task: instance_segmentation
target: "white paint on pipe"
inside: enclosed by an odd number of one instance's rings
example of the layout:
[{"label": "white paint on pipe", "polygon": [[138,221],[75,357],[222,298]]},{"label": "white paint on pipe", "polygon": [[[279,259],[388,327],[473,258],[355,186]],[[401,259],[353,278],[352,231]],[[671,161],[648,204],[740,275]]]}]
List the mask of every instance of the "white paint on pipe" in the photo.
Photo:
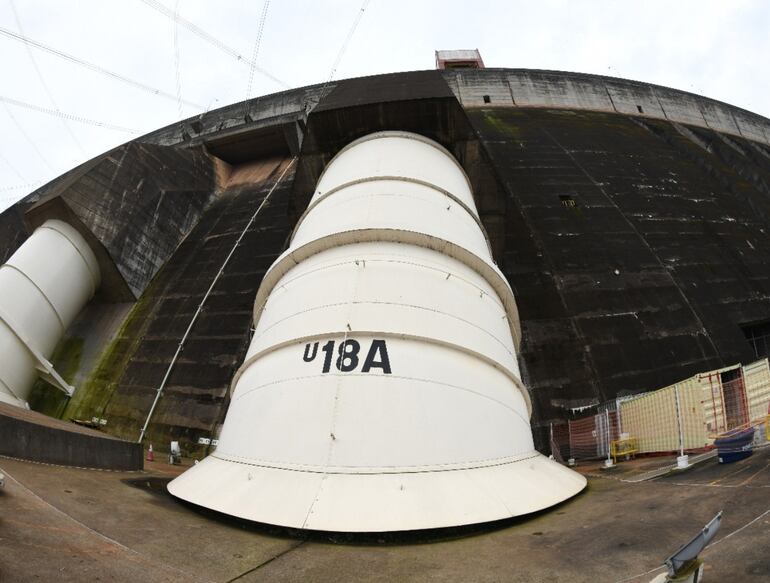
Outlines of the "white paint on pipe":
[{"label": "white paint on pipe", "polygon": [[59,220],[48,220],[34,232],[0,269],[0,401],[26,408],[29,392],[39,372],[52,376],[60,385],[64,382],[53,370],[48,361],[63,333],[95,292],[100,283],[100,273],[96,258],[84,239],[73,227]]},{"label": "white paint on pipe", "polygon": [[254,311],[255,332],[244,363],[233,381],[231,403],[216,452],[169,484],[170,493],[195,504],[254,521],[315,530],[359,532],[412,530],[480,523],[537,511],[562,501],[582,490],[586,479],[535,452],[529,421],[531,410],[528,394],[521,382],[517,356],[519,321],[511,288],[495,264],[476,209],[469,181],[455,159],[442,147],[421,136],[400,132],[383,132],[360,139],[342,150],[327,166],[308,209],[295,230],[289,249],[273,264],[258,291]]}]

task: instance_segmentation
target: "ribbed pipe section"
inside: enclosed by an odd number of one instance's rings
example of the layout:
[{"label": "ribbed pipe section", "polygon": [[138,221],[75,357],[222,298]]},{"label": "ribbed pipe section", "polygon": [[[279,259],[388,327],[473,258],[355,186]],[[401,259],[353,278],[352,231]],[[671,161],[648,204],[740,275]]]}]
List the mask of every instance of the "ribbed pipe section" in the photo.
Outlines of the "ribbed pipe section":
[{"label": "ribbed pipe section", "polygon": [[360,532],[415,530],[484,522],[536,511],[566,499],[584,488],[585,479],[538,454],[532,444],[529,397],[520,380],[517,353],[520,330],[515,301],[508,283],[495,264],[475,206],[471,187],[460,165],[443,147],[419,135],[384,131],[361,139],[344,148],[328,165],[286,251],[267,272],[255,301],[255,333],[244,363],[233,382],[232,399],[216,452],[168,485],[171,493],[192,503],[250,520],[313,530]]},{"label": "ribbed pipe section", "polygon": [[61,337],[83,307],[94,294],[100,283],[100,273],[96,258],[84,239],[73,227],[59,220],[48,220],[34,232],[0,269],[0,401],[23,407],[27,406],[29,392],[39,372],[45,372],[44,359],[49,359]]}]

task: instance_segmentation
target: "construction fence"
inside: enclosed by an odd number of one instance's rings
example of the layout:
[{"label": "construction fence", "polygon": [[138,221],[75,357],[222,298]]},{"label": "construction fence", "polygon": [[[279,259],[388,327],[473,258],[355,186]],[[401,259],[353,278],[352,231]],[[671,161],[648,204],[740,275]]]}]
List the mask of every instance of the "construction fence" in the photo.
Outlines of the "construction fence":
[{"label": "construction fence", "polygon": [[770,409],[770,367],[766,358],[747,365],[736,365],[696,375],[667,387],[654,391],[617,399],[599,406],[595,414],[563,423],[551,425],[551,448],[555,459],[592,459],[642,454],[703,451],[712,447],[716,438],[732,431],[755,427],[755,445],[767,441]]}]

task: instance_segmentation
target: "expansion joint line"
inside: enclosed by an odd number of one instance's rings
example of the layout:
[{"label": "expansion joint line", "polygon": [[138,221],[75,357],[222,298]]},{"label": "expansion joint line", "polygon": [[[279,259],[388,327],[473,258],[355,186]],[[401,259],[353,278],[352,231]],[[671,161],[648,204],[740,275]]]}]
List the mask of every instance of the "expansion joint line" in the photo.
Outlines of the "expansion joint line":
[{"label": "expansion joint line", "polygon": [[226,581],[225,583],[233,583],[273,562],[274,561],[295,550],[307,541],[302,540],[297,543],[271,557],[263,562],[260,563],[254,567]]},{"label": "expansion joint line", "polygon": [[[319,499],[325,482],[328,476],[328,469],[331,464],[332,457],[334,450],[334,443],[336,440],[336,423],[338,415],[342,376],[335,375],[337,378],[335,386],[335,392],[330,427],[330,432],[325,465],[323,475],[316,491],[316,494],[306,513],[302,528],[305,529],[315,506]],[[347,345],[349,334],[352,330],[350,323],[360,281],[362,268],[357,268],[351,300],[347,302],[346,325],[340,353],[340,359],[344,359],[345,347]],[[358,267],[359,263],[357,259],[354,264]],[[363,268],[365,268],[365,263],[362,259]]]},{"label": "expansion joint line", "polygon": [[163,378],[158,388],[152,405],[144,423],[137,441],[139,444],[143,441],[153,414],[180,354],[206,302],[246,233],[251,227],[260,212],[267,203],[273,193],[289,170],[297,160],[296,155],[285,167],[240,234],[206,292],[189,323],[166,370]]}]

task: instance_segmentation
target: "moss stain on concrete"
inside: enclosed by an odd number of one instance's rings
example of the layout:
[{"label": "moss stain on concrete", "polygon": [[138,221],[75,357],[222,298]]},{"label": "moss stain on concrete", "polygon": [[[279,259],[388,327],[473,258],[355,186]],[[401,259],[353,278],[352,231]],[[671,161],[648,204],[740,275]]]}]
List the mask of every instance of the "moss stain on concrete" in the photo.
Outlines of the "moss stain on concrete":
[{"label": "moss stain on concrete", "polygon": [[480,111],[484,121],[489,127],[491,127],[499,134],[507,137],[513,140],[518,140],[520,137],[519,129],[511,119],[504,119],[499,115],[497,110],[485,109]]},{"label": "moss stain on concrete", "polygon": [[154,303],[151,294],[145,294],[144,298],[134,305],[112,341],[107,347],[88,378],[76,392],[63,411],[62,418],[90,419],[95,416],[103,417],[106,409],[129,361],[142,337],[142,328]]},{"label": "moss stain on concrete", "polygon": [[[77,337],[69,337],[62,340],[57,346],[50,360],[56,370],[66,382],[71,384],[79,369],[83,351],[84,339]],[[33,386],[30,393],[29,404],[32,409],[53,417],[59,417],[67,406],[68,397],[59,389],[54,387],[42,379],[38,379]]]}]

